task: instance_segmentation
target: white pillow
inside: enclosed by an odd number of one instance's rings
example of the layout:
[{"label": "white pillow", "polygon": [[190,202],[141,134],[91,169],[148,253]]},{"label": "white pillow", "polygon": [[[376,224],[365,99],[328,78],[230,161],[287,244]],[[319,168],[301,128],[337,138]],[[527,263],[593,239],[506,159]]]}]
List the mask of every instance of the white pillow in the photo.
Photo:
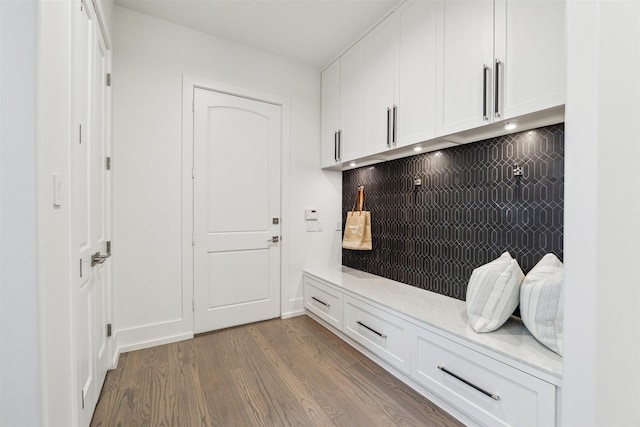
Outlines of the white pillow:
[{"label": "white pillow", "polygon": [[542,259],[527,275],[521,286],[520,295],[520,309],[522,321],[534,337],[543,344],[561,356],[563,352],[563,293],[564,271],[562,262],[553,254],[547,254]]},{"label": "white pillow", "polygon": [[519,302],[519,286],[525,277],[517,262],[511,257],[509,253],[505,252],[498,259],[477,268],[472,272],[467,289],[466,300],[467,313],[472,328],[477,332],[491,332],[501,327],[513,313]]}]

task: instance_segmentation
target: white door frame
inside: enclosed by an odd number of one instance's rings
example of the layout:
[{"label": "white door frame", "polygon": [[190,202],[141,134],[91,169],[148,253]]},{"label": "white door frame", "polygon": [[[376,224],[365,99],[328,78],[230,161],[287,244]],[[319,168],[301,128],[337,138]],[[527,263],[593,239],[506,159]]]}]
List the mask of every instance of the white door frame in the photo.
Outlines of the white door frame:
[{"label": "white door frame", "polygon": [[194,113],[193,109],[194,89],[198,88],[246,98],[281,106],[282,112],[281,171],[281,223],[280,264],[280,315],[283,315],[282,308],[288,295],[289,273],[287,266],[289,265],[289,220],[288,216],[289,196],[290,133],[289,116],[289,102],[287,98],[189,75],[184,74],[183,79],[182,97],[183,101],[182,112],[182,166],[181,170],[182,188],[182,278],[183,311],[185,320],[189,322],[187,313],[191,313],[190,320],[193,329],[194,268],[193,223],[194,214],[193,209],[194,198],[193,189],[193,135]]}]

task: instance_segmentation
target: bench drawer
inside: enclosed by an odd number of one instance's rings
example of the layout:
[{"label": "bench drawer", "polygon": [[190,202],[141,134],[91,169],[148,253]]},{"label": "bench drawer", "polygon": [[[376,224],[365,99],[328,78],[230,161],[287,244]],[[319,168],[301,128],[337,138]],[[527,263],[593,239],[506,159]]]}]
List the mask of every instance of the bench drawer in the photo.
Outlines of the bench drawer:
[{"label": "bench drawer", "polygon": [[343,312],[343,295],[342,293],[308,277],[304,277],[304,307],[332,326],[339,330],[342,330]]},{"label": "bench drawer", "polygon": [[421,328],[416,328],[415,343],[415,359],[412,365],[411,376],[419,383],[483,425],[494,426],[556,426],[555,415],[556,390],[555,386],[450,340]]},{"label": "bench drawer", "polygon": [[351,297],[345,295],[345,333],[360,344],[391,365],[406,373],[410,372],[410,351],[409,324],[403,320],[393,315]]}]

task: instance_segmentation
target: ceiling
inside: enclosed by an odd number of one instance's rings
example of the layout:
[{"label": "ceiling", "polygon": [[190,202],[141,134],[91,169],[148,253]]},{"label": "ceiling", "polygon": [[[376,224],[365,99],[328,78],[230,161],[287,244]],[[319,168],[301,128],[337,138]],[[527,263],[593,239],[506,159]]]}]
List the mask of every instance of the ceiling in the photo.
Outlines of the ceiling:
[{"label": "ceiling", "polygon": [[403,0],[194,0],[116,0],[117,5],[186,27],[251,46],[319,67],[326,65],[385,15]]}]

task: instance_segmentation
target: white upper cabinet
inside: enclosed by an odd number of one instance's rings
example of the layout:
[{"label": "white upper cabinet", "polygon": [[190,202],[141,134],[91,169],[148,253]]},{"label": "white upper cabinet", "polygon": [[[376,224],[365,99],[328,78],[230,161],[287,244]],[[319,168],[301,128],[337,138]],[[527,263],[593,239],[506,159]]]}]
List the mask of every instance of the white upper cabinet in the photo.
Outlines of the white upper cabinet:
[{"label": "white upper cabinet", "polygon": [[340,91],[340,111],[341,131],[338,135],[341,153],[339,158],[343,163],[363,156],[364,104],[364,51],[362,40],[341,56]]},{"label": "white upper cabinet", "polygon": [[322,141],[322,166],[340,168],[351,161],[365,158],[370,162],[407,154],[410,150],[396,150],[383,156],[375,156],[391,149],[426,143],[426,150],[453,143],[470,142],[476,136],[489,137],[495,129],[483,126],[503,120],[520,118],[530,126],[556,123],[562,119],[560,107],[565,103],[565,0],[409,0],[401,5],[323,72]]},{"label": "white upper cabinet", "polygon": [[437,83],[438,98],[437,105],[437,135],[446,135],[480,126],[489,122],[491,108],[493,48],[493,0],[444,0],[443,27],[441,33],[442,40],[439,44]]},{"label": "white upper cabinet", "polygon": [[449,135],[498,121],[563,105],[565,101],[565,49],[564,2],[560,0],[444,0],[442,42],[439,46],[437,87],[438,93],[437,116],[437,136]]},{"label": "white upper cabinet", "polygon": [[364,155],[376,154],[391,148],[404,146],[428,140],[435,137],[436,75],[438,20],[442,12],[442,0],[437,1],[409,1],[373,29],[364,39],[365,64],[364,73],[365,78],[364,103]]},{"label": "white upper cabinet", "polygon": [[498,92],[494,92],[494,120],[507,119],[565,104],[565,72],[566,68],[565,51],[565,2],[556,0],[552,1],[528,0],[495,0],[495,58],[494,67],[497,72]]},{"label": "white upper cabinet", "polygon": [[341,60],[339,59],[322,72],[322,90],[321,94],[322,98],[321,113],[321,167],[330,167],[339,163],[340,157],[339,136],[340,138],[340,82]]},{"label": "white upper cabinet", "polygon": [[395,124],[397,128],[397,146],[404,146],[422,142],[431,139],[435,136],[436,100],[436,80],[437,36],[440,17],[442,13],[443,0],[417,1],[407,3],[396,12],[399,23],[399,47],[398,90],[396,98],[397,110],[397,120]]},{"label": "white upper cabinet", "polygon": [[397,115],[397,108],[395,104],[395,95],[397,91],[398,61],[398,22],[396,14],[392,14],[378,25],[363,39],[364,47],[364,120],[365,125],[364,142],[364,155],[368,155],[378,153],[394,146],[394,134],[395,126],[394,115]]}]

